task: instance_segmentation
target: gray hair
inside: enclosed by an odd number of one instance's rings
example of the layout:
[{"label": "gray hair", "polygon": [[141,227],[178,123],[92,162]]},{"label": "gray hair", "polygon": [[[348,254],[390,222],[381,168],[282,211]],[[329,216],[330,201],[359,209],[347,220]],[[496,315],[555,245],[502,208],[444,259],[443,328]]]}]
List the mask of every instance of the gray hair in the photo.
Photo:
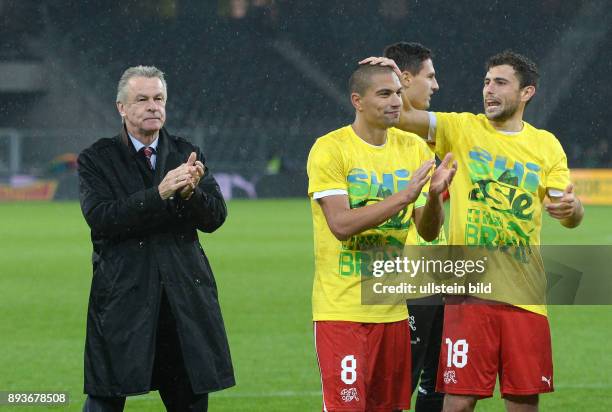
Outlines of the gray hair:
[{"label": "gray hair", "polygon": [[154,78],[158,78],[162,82],[165,96],[167,99],[167,84],[162,71],[153,66],[144,66],[140,65],[138,66],[130,67],[123,73],[119,81],[117,89],[117,102],[125,102],[127,84],[131,78],[137,77]]}]

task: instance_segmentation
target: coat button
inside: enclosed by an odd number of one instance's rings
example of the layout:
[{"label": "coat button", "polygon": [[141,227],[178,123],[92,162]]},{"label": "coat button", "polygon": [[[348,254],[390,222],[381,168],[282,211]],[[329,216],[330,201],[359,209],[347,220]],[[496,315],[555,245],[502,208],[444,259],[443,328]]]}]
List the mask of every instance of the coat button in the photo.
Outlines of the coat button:
[{"label": "coat button", "polygon": [[202,281],[198,278],[196,278],[195,281],[196,286],[200,286],[201,282]]},{"label": "coat button", "polygon": [[144,247],[144,243],[145,245],[144,241],[140,241],[139,243],[139,247],[142,247],[140,248]]}]

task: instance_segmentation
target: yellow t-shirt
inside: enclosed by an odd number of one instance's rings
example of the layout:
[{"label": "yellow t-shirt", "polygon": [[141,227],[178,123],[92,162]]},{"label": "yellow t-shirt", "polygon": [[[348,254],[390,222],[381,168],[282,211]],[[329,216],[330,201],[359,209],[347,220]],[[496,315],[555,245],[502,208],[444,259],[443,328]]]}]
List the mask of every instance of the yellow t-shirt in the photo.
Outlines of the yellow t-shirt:
[{"label": "yellow t-shirt", "polygon": [[[570,182],[566,156],[561,145],[552,133],[534,128],[525,121],[523,130],[517,133],[505,134],[493,128],[484,114],[460,113],[436,113],[435,153],[441,158],[450,151],[460,164],[450,188],[451,207],[449,244],[454,245],[484,245],[492,247],[539,245],[542,220],[542,204],[548,188],[564,190]],[[518,305],[529,310],[544,314],[546,307]]]},{"label": "yellow t-shirt", "polygon": [[403,247],[409,229],[413,224],[412,214],[414,206],[418,207],[424,205],[428,188],[424,188],[418,200],[376,228],[369,229],[344,241],[339,241],[331,232],[319,203],[313,198],[313,194],[329,190],[342,190],[348,194],[350,208],[357,208],[378,202],[407,187],[413,173],[420,165],[431,157],[427,152],[427,146],[418,136],[392,128],[387,131],[387,142],[382,146],[370,145],[356,135],[351,126],[346,126],[317,139],[309,154],[307,169],[309,178],[308,194],[311,199],[314,235],[315,271],[313,290],[313,320],[338,320],[371,323],[385,323],[407,319],[407,309],[405,305],[361,305],[361,247],[392,246]]}]

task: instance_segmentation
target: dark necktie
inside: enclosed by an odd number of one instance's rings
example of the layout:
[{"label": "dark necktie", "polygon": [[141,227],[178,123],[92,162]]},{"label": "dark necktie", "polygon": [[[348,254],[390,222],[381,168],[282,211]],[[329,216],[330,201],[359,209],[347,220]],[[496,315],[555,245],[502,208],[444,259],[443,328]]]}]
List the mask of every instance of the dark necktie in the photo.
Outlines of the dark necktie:
[{"label": "dark necktie", "polygon": [[144,147],[141,149],[144,154],[145,158],[146,158],[147,164],[151,170],[154,170],[153,163],[152,165],[151,158],[154,153],[155,153],[155,149],[154,149],[150,147]]}]

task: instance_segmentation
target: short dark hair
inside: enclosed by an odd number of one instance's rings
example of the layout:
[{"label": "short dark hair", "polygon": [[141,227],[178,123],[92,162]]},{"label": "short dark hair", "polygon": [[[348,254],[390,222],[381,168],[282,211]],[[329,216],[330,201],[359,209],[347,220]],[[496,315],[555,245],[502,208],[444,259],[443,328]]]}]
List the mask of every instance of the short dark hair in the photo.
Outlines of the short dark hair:
[{"label": "short dark hair", "polygon": [[393,73],[393,69],[391,67],[378,65],[364,64],[360,64],[352,74],[349,80],[349,93],[357,93],[363,96],[371,84],[371,80],[372,76],[381,73]]},{"label": "short dark hair", "polygon": [[520,87],[521,88],[528,86],[532,86],[537,87],[539,76],[537,65],[531,60],[525,56],[510,50],[506,50],[491,57],[490,57],[486,63],[486,70],[489,72],[490,68],[502,65],[508,65],[512,67],[516,73],[519,81]]},{"label": "short dark hair", "polygon": [[383,52],[384,57],[393,59],[396,63],[401,71],[407,71],[416,76],[421,70],[425,60],[434,58],[432,51],[419,43],[413,42],[399,42],[386,46]]}]

